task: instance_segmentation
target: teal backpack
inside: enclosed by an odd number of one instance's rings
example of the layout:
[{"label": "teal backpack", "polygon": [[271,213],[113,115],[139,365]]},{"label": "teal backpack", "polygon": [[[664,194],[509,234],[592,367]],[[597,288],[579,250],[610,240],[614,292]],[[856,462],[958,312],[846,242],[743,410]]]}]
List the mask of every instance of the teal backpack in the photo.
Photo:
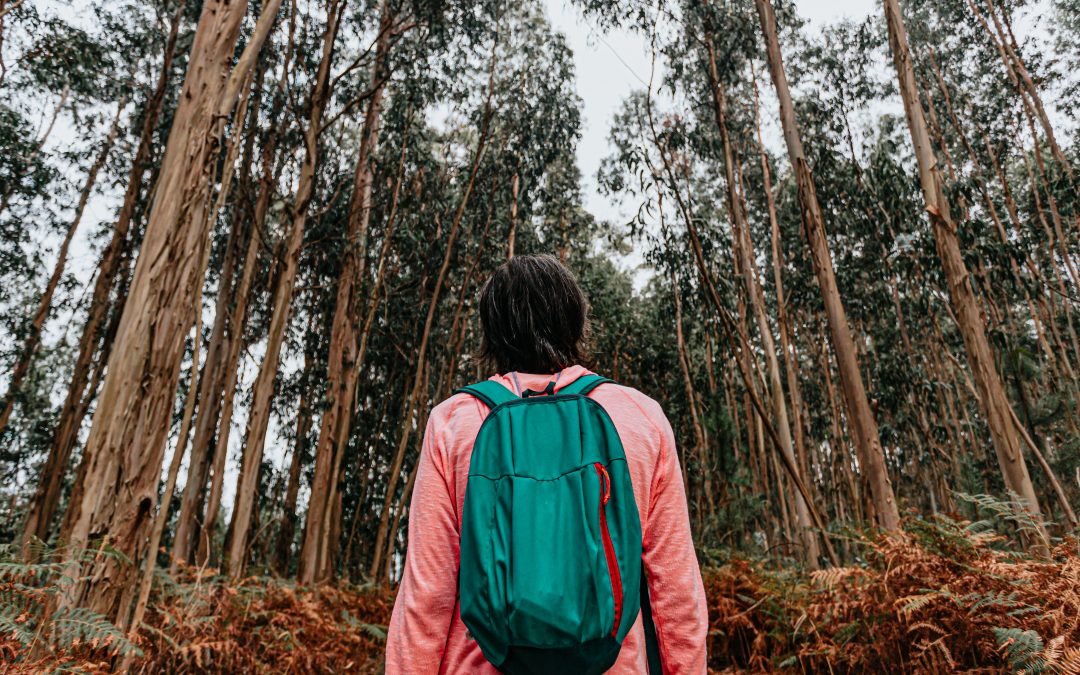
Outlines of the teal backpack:
[{"label": "teal backpack", "polygon": [[642,565],[642,531],[626,458],[618,433],[606,411],[586,394],[609,379],[587,374],[554,394],[554,381],[542,392],[526,391],[520,398],[495,381],[485,381],[457,390],[476,397],[490,408],[473,446],[462,517],[459,585],[460,617],[488,661],[505,674],[600,674],[615,664],[623,641],[642,608],[651,673],[660,672]]}]

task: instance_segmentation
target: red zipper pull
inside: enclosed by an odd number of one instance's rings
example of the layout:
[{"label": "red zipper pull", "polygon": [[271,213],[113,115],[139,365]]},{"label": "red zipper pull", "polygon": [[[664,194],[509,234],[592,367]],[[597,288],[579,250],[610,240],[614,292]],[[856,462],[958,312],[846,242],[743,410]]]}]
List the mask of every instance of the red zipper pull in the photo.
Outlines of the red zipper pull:
[{"label": "red zipper pull", "polygon": [[601,504],[606,505],[610,498],[610,479],[605,467],[601,463],[597,462],[595,466],[599,475],[601,480],[603,493],[602,494]]}]

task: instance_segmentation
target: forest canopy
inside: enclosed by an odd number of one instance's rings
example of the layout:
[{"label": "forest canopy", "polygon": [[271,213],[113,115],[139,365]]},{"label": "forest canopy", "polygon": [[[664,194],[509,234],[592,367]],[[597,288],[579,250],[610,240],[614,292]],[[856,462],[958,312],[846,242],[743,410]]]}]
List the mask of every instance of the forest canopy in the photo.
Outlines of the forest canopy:
[{"label": "forest canopy", "polygon": [[[583,22],[640,36],[652,66],[607,124],[607,152],[595,177],[581,175],[578,151],[584,127],[573,52],[539,0],[259,0],[0,0],[0,597],[0,654],[29,668],[79,661],[103,667],[254,669],[268,667],[240,618],[228,649],[211,646],[191,617],[239,611],[229,598],[248,593],[296,618],[317,605],[349,618],[320,626],[374,661],[406,553],[410,503],[428,411],[460,386],[493,374],[479,355],[478,291],[494,269],[516,253],[552,253],[572,269],[591,300],[591,369],[657,399],[672,422],[712,615],[712,667],[850,672],[893,658],[897,670],[991,667],[1080,673],[1076,504],[1080,502],[1080,3],[1075,0],[882,0],[865,19],[809,25],[788,0],[572,1]],[[589,212],[585,190],[593,177],[604,197],[633,216],[621,221]],[[910,652],[885,654],[864,627],[880,616]],[[333,671],[346,662],[311,655],[304,668]],[[819,633],[799,634],[800,614],[823,622]],[[886,589],[891,566],[908,570],[901,587]],[[196,580],[212,578],[224,595],[203,595]],[[951,603],[968,614],[920,614]]]}]

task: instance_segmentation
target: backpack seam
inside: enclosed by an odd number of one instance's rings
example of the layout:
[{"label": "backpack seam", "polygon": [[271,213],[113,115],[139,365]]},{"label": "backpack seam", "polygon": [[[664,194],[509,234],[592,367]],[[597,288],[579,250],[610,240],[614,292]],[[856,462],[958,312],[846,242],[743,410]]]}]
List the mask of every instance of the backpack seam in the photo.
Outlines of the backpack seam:
[{"label": "backpack seam", "polygon": [[[483,478],[494,482],[507,478],[520,478],[532,480],[539,482],[553,482],[588,467],[592,467],[596,462],[589,462],[576,468],[568,470],[552,478],[539,478],[535,477],[509,473],[496,477],[489,476],[481,473],[469,474],[467,478]],[[608,464],[621,461],[625,463],[627,461],[625,456],[620,458],[613,458],[609,460]]]}]

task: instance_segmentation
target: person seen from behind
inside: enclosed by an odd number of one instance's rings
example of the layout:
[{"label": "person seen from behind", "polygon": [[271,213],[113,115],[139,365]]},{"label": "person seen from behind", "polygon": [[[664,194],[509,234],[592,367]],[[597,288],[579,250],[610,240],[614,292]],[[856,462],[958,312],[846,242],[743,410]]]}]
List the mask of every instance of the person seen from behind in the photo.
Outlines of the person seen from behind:
[{"label": "person seen from behind", "polygon": [[552,255],[516,255],[496,270],[481,292],[482,356],[499,374],[459,391],[430,411],[409,509],[408,549],[387,638],[387,675],[442,673],[645,673],[706,674],[707,604],[691,535],[686,496],[672,429],[658,403],[635,389],[613,383],[585,368],[589,303],[572,273]]}]

